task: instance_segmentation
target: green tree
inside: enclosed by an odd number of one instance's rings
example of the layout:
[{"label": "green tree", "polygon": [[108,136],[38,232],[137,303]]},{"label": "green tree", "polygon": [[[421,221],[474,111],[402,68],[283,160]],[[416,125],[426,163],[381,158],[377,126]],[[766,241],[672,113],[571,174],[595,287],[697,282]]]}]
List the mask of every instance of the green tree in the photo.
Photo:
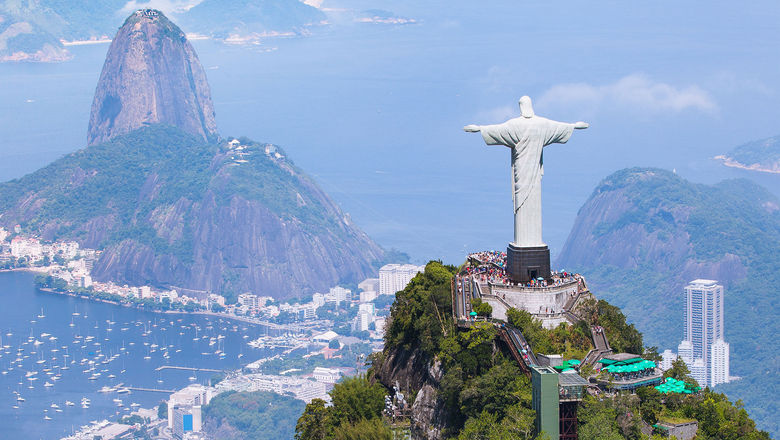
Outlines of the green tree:
[{"label": "green tree", "polygon": [[662,403],[662,397],[660,392],[653,387],[648,386],[637,389],[636,393],[640,400],[640,410],[642,418],[645,422],[651,425],[657,423],[659,415],[663,408]]},{"label": "green tree", "polygon": [[353,424],[347,424],[339,426],[334,433],[334,440],[392,440],[393,436],[392,432],[388,426],[379,418],[374,418],[370,420],[361,420]]},{"label": "green tree", "polygon": [[478,316],[489,317],[492,315],[492,306],[478,298],[471,299],[472,309],[476,312]]},{"label": "green tree", "polygon": [[321,399],[313,399],[306,407],[303,413],[298,420],[295,429],[295,440],[324,440],[328,432],[328,410],[325,405],[325,401]]},{"label": "green tree", "polygon": [[345,379],[334,386],[330,393],[333,405],[333,414],[335,427],[346,423],[355,423],[361,420],[380,417],[384,406],[384,398],[387,393],[384,387],[377,383],[370,383],[366,376],[362,375]]},{"label": "green tree", "polygon": [[402,346],[408,349],[415,347],[431,358],[438,352],[440,340],[455,331],[451,316],[452,298],[451,300],[450,281],[457,270],[454,266],[445,266],[440,262],[432,261],[427,264],[424,272],[415,276],[403,290],[396,293],[396,300],[391,309],[391,318],[386,330],[385,341],[386,346]]},{"label": "green tree", "polygon": [[[522,373],[514,361],[506,360],[496,365],[484,374],[473,379],[461,392],[460,396],[462,413],[468,417],[477,417],[484,411],[496,416],[500,419],[504,417],[506,410],[516,404],[520,403],[523,396],[519,389],[529,387],[528,379]],[[530,399],[530,395],[526,395],[526,399]],[[527,400],[525,404],[531,404]]]},{"label": "green tree", "polygon": [[693,378],[690,374],[690,371],[687,366],[685,362],[682,358],[678,358],[672,362],[672,367],[664,372],[664,377],[669,377],[673,378],[677,380],[681,380],[689,384],[696,386],[699,384]]},{"label": "green tree", "polygon": [[168,417],[168,405],[166,401],[162,401],[158,406],[158,410],[157,413],[159,419],[167,419]]}]

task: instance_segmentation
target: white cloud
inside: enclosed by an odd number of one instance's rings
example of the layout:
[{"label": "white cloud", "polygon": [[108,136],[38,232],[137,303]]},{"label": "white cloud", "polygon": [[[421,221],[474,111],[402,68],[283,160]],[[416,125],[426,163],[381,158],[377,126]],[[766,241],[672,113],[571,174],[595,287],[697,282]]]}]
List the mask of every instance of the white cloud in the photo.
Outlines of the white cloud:
[{"label": "white cloud", "polygon": [[539,107],[555,107],[570,106],[584,107],[591,111],[595,111],[604,106],[616,107],[640,110],[644,112],[678,112],[686,110],[696,110],[710,113],[717,110],[717,105],[709,92],[696,85],[677,87],[666,83],[654,81],[643,74],[633,74],[624,77],[613,83],[602,85],[593,85],[585,83],[573,83],[556,85],[543,93],[537,101]]}]

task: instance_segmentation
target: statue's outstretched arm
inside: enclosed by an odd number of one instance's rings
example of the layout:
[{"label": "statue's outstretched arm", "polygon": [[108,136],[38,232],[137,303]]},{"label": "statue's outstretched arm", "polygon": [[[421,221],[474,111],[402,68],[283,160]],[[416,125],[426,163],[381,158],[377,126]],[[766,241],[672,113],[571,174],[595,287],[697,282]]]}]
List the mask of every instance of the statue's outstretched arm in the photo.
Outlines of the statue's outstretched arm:
[{"label": "statue's outstretched arm", "polygon": [[470,125],[468,125],[464,126],[463,130],[466,132],[480,132],[480,126],[472,124]]}]

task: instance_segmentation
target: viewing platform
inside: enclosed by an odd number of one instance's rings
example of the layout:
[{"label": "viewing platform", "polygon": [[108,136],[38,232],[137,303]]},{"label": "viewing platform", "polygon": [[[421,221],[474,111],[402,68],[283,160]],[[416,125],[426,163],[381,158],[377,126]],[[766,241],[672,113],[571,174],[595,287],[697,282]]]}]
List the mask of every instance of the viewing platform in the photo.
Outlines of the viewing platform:
[{"label": "viewing platform", "polygon": [[491,251],[470,254],[467,259],[467,263],[453,281],[453,313],[457,319],[470,319],[472,299],[479,299],[492,307],[492,318],[507,321],[506,312],[510,308],[527,311],[542,322],[545,328],[554,328],[564,322],[575,323],[580,320],[573,311],[581,298],[589,295],[584,278],[579,275],[565,272],[553,272],[550,278],[534,280],[524,284],[511,283],[505,273],[506,257],[504,252]]}]

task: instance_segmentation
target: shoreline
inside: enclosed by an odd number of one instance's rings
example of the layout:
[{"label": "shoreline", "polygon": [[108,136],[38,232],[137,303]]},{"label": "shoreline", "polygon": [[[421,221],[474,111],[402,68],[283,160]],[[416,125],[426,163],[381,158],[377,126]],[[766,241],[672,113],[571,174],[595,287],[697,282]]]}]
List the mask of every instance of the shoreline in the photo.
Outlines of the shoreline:
[{"label": "shoreline", "polygon": [[4,269],[0,269],[0,273],[23,272],[27,272],[41,274],[41,273],[46,274],[48,273],[45,269],[41,268],[35,268],[28,267],[24,268],[16,268]]},{"label": "shoreline", "polygon": [[721,161],[722,165],[729,167],[734,168],[750,171],[762,172],[772,174],[780,174],[780,170],[774,169],[765,168],[758,164],[746,165],[731,158],[724,155],[719,155],[714,157],[714,159]]},{"label": "shoreline", "polygon": [[[128,308],[165,315],[194,315],[209,316],[217,318],[227,319],[253,325],[262,326],[275,330],[291,330],[297,328],[299,332],[303,329],[313,330],[313,328],[308,328],[293,324],[278,324],[265,321],[260,321],[249,318],[239,316],[223,314],[209,311],[193,311],[193,312],[174,310],[169,310],[165,311],[161,310],[149,309],[124,302],[97,298],[90,296],[68,291],[61,291],[46,287],[35,286],[36,290],[52,294],[67,296]],[[27,271],[24,269],[9,269],[2,272],[23,271]]]}]

